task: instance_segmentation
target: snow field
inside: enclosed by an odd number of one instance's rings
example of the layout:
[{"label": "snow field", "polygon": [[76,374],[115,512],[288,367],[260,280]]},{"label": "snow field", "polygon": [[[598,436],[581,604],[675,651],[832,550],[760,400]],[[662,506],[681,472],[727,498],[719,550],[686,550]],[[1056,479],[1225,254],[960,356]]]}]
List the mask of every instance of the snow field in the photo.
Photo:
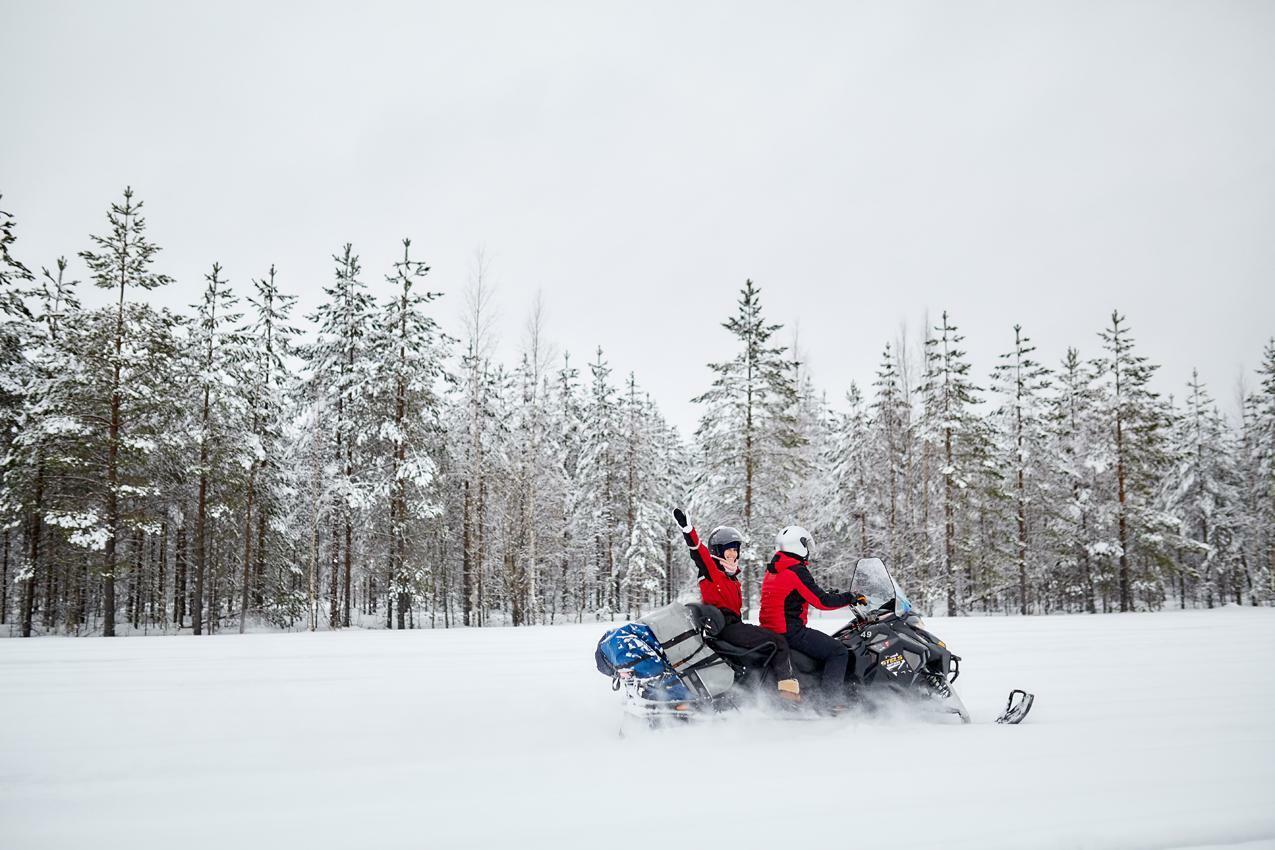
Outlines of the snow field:
[{"label": "snow field", "polygon": [[[965,659],[958,688],[977,723],[968,726],[922,720],[909,713],[792,723],[751,711],[720,722],[619,738],[619,699],[592,666],[592,649],[606,624],[507,629],[155,637],[147,639],[0,640],[0,848],[140,847],[161,842],[192,848],[322,847],[690,847],[860,847],[902,841],[910,848],[1158,848],[1238,845],[1248,850],[1275,845],[1275,610],[1230,607],[1211,611],[1033,618],[927,618],[927,625]],[[1023,726],[998,728],[990,723],[1013,686],[1037,693],[1036,707]]]}]

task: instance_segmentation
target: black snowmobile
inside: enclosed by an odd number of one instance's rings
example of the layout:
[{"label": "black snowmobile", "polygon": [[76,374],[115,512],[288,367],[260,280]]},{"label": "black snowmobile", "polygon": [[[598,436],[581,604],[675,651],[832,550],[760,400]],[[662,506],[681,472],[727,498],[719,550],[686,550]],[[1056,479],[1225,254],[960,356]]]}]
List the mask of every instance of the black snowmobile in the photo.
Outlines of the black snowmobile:
[{"label": "black snowmobile", "polygon": [[[831,635],[849,648],[850,658],[845,683],[845,703],[870,710],[892,696],[935,709],[940,714],[957,716],[964,724],[972,721],[953,685],[960,675],[960,659],[939,638],[929,632],[880,559],[860,559],[853,574],[850,591],[868,598],[868,605],[852,607],[854,618]],[[686,687],[672,691],[665,682],[651,685],[620,670],[613,676],[617,690],[624,686],[627,714],[645,717],[651,726],[714,716],[750,702],[783,707],[794,716],[818,716],[820,663],[795,650],[791,651],[793,666],[815,712],[803,705],[799,710],[778,700],[774,678],[767,666],[775,647],[767,644],[747,650],[713,637],[724,623],[719,609],[698,603],[685,606],[691,623],[716,658],[695,654],[692,669],[723,662],[735,673],[728,690],[705,688],[697,681],[695,669],[674,670]],[[996,724],[1020,724],[1032,707],[1034,695],[1015,689]],[[684,642],[685,633],[676,636]]]}]

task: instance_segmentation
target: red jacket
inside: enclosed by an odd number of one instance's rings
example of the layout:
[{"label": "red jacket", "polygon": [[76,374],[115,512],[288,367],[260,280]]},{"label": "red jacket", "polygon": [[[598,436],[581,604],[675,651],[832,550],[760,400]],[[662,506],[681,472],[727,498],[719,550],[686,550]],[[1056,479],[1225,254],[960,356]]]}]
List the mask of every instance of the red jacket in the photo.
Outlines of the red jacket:
[{"label": "red jacket", "polygon": [[704,603],[712,605],[732,614],[737,618],[741,617],[742,599],[738,573],[734,576],[728,575],[718,564],[706,545],[700,539],[694,527],[684,534],[693,561],[697,564],[701,596]]},{"label": "red jacket", "polygon": [[780,634],[787,634],[806,625],[810,604],[822,610],[831,610],[849,605],[854,599],[848,594],[823,591],[814,580],[805,561],[782,552],[776,552],[766,571],[761,590],[760,626]]}]

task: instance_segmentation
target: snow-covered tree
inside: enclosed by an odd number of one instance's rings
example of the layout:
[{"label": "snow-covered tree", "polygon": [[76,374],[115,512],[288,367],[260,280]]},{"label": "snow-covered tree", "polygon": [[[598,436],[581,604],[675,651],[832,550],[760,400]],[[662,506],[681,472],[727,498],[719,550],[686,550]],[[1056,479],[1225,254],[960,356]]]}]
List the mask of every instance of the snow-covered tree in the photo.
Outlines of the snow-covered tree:
[{"label": "snow-covered tree", "polygon": [[[247,423],[233,383],[244,362],[243,344],[235,328],[242,314],[235,312],[238,300],[231,290],[219,264],[214,263],[209,274],[205,275],[206,285],[202,301],[194,307],[196,319],[191,337],[190,360],[196,376],[192,387],[197,396],[198,413],[195,428],[198,461],[193,471],[197,486],[195,513],[195,570],[192,603],[192,628],[195,635],[202,635],[205,604],[205,584],[209,577],[209,559],[208,555],[210,514],[224,516],[226,503],[238,489],[233,480],[243,467],[242,461],[252,464],[251,455],[244,452],[243,434]],[[210,603],[208,610],[210,632],[215,628],[217,613]]]},{"label": "snow-covered tree", "polygon": [[136,361],[126,362],[125,352],[135,325],[125,321],[127,297],[129,290],[148,291],[170,283],[171,277],[152,271],[153,260],[160,249],[145,236],[146,222],[141,213],[143,201],[134,202],[131,187],[126,187],[122,203],[113,203],[107,215],[109,234],[90,237],[96,248],[80,253],[92,276],[95,287],[116,292],[115,326],[111,338],[109,416],[106,422],[107,440],[104,470],[106,479],[104,517],[106,535],[102,571],[104,586],[103,636],[114,636],[116,607],[115,591],[121,520],[119,458],[121,446],[130,424],[123,416],[124,396],[132,387],[130,382],[142,375],[132,368],[140,364]]},{"label": "snow-covered tree", "polygon": [[620,608],[620,576],[616,566],[617,543],[624,538],[624,511],[621,501],[622,459],[619,455],[620,441],[618,406],[610,379],[611,370],[599,346],[594,361],[589,364],[591,380],[582,418],[582,440],[577,479],[587,530],[587,537],[591,542],[590,554],[594,593],[593,605],[599,615],[613,618]]},{"label": "snow-covered tree", "polygon": [[768,322],[763,315],[759,288],[749,279],[740,292],[736,313],[721,325],[733,335],[738,351],[731,360],[709,364],[715,375],[711,388],[694,400],[704,407],[695,437],[703,459],[695,486],[696,513],[724,523],[741,524],[745,538],[743,612],[747,616],[760,581],[760,568],[752,565],[770,555],[758,544],[787,521],[787,493],[804,472],[796,450],[801,442],[794,409],[798,396],[793,364],[785,355],[786,347],[772,340],[783,325]]},{"label": "snow-covered tree", "polygon": [[328,585],[329,624],[333,628],[349,624],[355,518],[364,506],[364,491],[356,467],[356,445],[361,428],[367,424],[367,377],[371,362],[367,354],[374,301],[363,279],[359,257],[348,242],[340,254],[334,255],[334,282],[323,290],[327,298],[310,318],[317,326],[317,339],[305,350],[309,377],[324,393],[322,404],[329,414],[334,475],[327,476],[331,533],[328,543],[329,580]]},{"label": "snow-covered tree", "polygon": [[1042,577],[1046,555],[1041,537],[1046,526],[1044,511],[1049,510],[1048,452],[1050,448],[1048,421],[1046,417],[1044,393],[1049,385],[1049,371],[1032,357],[1036,349],[1019,325],[1014,325],[1014,348],[1000,357],[1001,362],[993,369],[993,391],[999,403],[996,414],[1000,438],[999,461],[1008,479],[1007,486],[1013,505],[1016,534],[1016,564],[1018,587],[1019,611],[1025,616],[1028,612],[1029,563],[1034,585]]},{"label": "snow-covered tree", "polygon": [[1134,556],[1141,535],[1151,535],[1142,541],[1144,563],[1152,557],[1156,520],[1153,501],[1156,486],[1165,464],[1164,433],[1167,422],[1166,410],[1157,393],[1150,389],[1150,380],[1157,368],[1144,356],[1135,353],[1134,343],[1124,317],[1116,311],[1112,313],[1110,326],[1100,332],[1106,354],[1095,363],[1109,450],[1114,462],[1114,476],[1119,606],[1121,611],[1133,610],[1135,602],[1135,584],[1148,580],[1147,570],[1135,575]]},{"label": "snow-covered tree", "polygon": [[1091,388],[1093,375],[1076,348],[1069,348],[1056,373],[1055,392],[1049,402],[1049,478],[1056,488],[1052,494],[1048,536],[1053,543],[1055,595],[1063,605],[1079,600],[1088,613],[1095,613],[1095,561],[1114,549],[1103,536],[1104,525],[1096,499],[1099,477],[1108,465],[1098,433],[1096,392]]},{"label": "snow-covered tree", "polygon": [[[934,334],[926,342],[928,369],[924,391],[928,407],[924,412],[924,427],[929,438],[941,446],[942,455],[943,561],[947,616],[957,615],[965,606],[958,600],[972,597],[975,592],[974,569],[962,534],[969,534],[957,526],[967,515],[969,501],[965,492],[978,471],[979,453],[978,419],[975,409],[977,388],[969,378],[970,366],[961,347],[964,338],[949,320],[948,313],[943,311],[941,324],[934,327]],[[964,593],[958,585],[959,563],[964,558]]]},{"label": "snow-covered tree", "polygon": [[911,408],[901,385],[896,357],[891,345],[887,341],[873,384],[875,395],[871,408],[870,443],[870,465],[878,477],[878,485],[871,497],[877,506],[873,513],[878,517],[878,523],[884,527],[883,538],[878,544],[888,564],[902,566],[904,559],[902,527],[906,510],[907,464],[909,433],[911,426]]},{"label": "snow-covered tree", "polygon": [[[33,330],[31,314],[26,304],[33,275],[12,253],[12,246],[16,242],[15,221],[10,213],[0,209],[0,526],[3,537],[0,554],[0,624],[7,620],[9,604],[10,566],[14,526],[22,521],[24,497],[17,482],[23,477],[20,466],[15,465],[12,446],[32,376],[23,354]],[[29,562],[21,573],[23,637],[30,635],[30,611],[35,575],[35,563]],[[35,529],[26,533],[39,536],[39,510],[33,514],[27,509],[26,524],[37,523]]]},{"label": "snow-covered tree", "polygon": [[426,307],[441,294],[422,290],[419,285],[430,269],[424,262],[410,258],[410,240],[403,239],[403,255],[386,280],[395,288],[392,296],[384,302],[375,325],[370,354],[373,361],[373,407],[381,449],[373,497],[388,505],[386,560],[388,564],[386,616],[389,623],[391,606],[397,605],[397,628],[405,629],[407,611],[430,579],[426,552],[417,543],[426,538],[424,522],[440,515],[443,509],[439,493],[437,446],[442,435],[441,407],[438,395],[444,374],[444,336]]},{"label": "snow-covered tree", "polygon": [[1227,579],[1236,579],[1231,569],[1233,552],[1231,548],[1241,527],[1243,517],[1235,453],[1225,422],[1199,377],[1198,370],[1193,370],[1184,411],[1174,423],[1170,452],[1175,468],[1168,477],[1165,498],[1167,509],[1181,522],[1180,531],[1186,561],[1176,568],[1180,607],[1185,607],[1187,568],[1202,581],[1208,607],[1227,597]]},{"label": "snow-covered tree", "polygon": [[247,298],[251,309],[250,322],[243,335],[244,353],[242,395],[250,412],[251,436],[243,522],[243,560],[240,630],[244,628],[250,606],[279,622],[289,622],[298,615],[295,574],[287,562],[288,544],[272,529],[272,522],[287,514],[289,497],[295,486],[288,458],[287,418],[291,409],[292,378],[288,366],[298,331],[291,323],[291,313],[297,298],[279,291],[274,264],[265,277],[253,280],[254,294]]}]

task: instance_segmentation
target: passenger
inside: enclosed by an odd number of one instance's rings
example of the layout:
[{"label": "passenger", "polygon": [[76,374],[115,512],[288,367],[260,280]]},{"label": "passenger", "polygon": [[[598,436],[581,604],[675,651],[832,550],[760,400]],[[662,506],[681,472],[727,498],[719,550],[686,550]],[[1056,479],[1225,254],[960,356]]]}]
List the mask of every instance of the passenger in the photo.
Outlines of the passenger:
[{"label": "passenger", "polygon": [[792,670],[787,642],[772,630],[743,622],[741,616],[742,598],[739,577],[739,556],[743,537],[735,528],[720,526],[711,531],[706,546],[679,507],[672,514],[683,534],[697,568],[702,601],[719,609],[724,616],[725,626],[714,636],[718,639],[748,649],[771,643],[776,647],[768,665],[777,678],[779,697],[793,702],[800,701],[800,688]]},{"label": "passenger", "polygon": [[844,709],[846,699],[844,683],[849,661],[849,651],[845,645],[826,634],[806,626],[809,605],[824,610],[832,610],[854,604],[866,604],[866,599],[862,595],[824,591],[814,580],[807,566],[814,542],[808,531],[798,526],[787,526],[775,536],[776,551],[769,564],[762,584],[760,622],[764,628],[783,634],[792,650],[798,651],[822,663],[821,688],[824,700],[835,710]]}]

